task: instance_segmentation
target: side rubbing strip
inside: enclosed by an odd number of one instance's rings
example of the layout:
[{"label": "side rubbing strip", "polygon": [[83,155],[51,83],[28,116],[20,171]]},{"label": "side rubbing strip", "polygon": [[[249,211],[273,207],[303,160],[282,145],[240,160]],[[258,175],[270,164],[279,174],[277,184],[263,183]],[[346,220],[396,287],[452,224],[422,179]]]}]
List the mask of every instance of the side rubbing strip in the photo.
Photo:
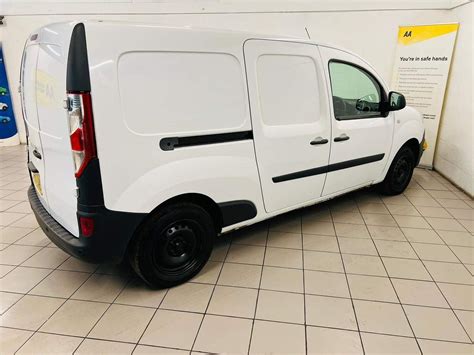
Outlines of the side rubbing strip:
[{"label": "side rubbing strip", "polygon": [[243,131],[241,132],[237,132],[217,134],[207,135],[192,136],[182,137],[169,137],[161,139],[160,144],[160,148],[165,151],[173,150],[176,148],[193,146],[222,143],[244,140],[253,139],[253,135],[252,131]]},{"label": "side rubbing strip", "polygon": [[86,43],[85,28],[83,23],[78,23],[74,28],[72,32],[68,54],[67,67],[66,87],[67,91],[90,92],[91,90],[89,70],[87,51]]},{"label": "side rubbing strip", "polygon": [[312,176],[326,173],[339,170],[370,163],[382,160],[385,154],[379,154],[356,159],[346,161],[332,164],[325,166],[310,169],[283,175],[272,178],[272,182],[276,183]]},{"label": "side rubbing strip", "polygon": [[221,211],[223,223],[223,227],[229,226],[237,223],[252,219],[257,215],[257,211],[255,205],[251,201],[243,200],[235,200],[237,201],[232,201],[220,203],[218,205]]}]

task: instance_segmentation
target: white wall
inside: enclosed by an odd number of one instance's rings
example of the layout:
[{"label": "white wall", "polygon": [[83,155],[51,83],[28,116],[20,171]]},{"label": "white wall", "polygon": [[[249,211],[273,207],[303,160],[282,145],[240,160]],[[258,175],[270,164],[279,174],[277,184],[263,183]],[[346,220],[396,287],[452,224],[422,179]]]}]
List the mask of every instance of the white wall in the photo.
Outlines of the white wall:
[{"label": "white wall", "polygon": [[435,155],[434,167],[444,175],[471,195],[474,195],[474,121],[473,104],[474,100],[472,87],[474,79],[473,74],[473,20],[474,4],[470,3],[452,10],[455,21],[460,22],[460,26],[458,34],[447,88]]},{"label": "white wall", "polygon": [[[306,38],[306,26],[312,39],[345,47],[359,54],[371,62],[386,81],[390,82],[397,35],[399,25],[461,21],[461,30],[458,40],[456,55],[446,101],[447,106],[443,120],[440,143],[439,156],[445,156],[441,161],[437,156],[435,168],[440,161],[444,174],[472,194],[472,105],[469,114],[465,116],[465,125],[471,123],[471,136],[466,138],[471,144],[470,152],[466,152],[451,175],[452,165],[446,168],[453,150],[443,142],[458,134],[458,113],[454,111],[472,101],[472,80],[464,74],[472,62],[472,48],[468,44],[469,31],[472,32],[472,4],[462,5],[465,0],[359,0],[345,1],[341,0],[293,1],[280,2],[267,0],[253,1],[239,0],[189,1],[183,0],[171,2],[164,0],[72,0],[55,3],[61,0],[36,1],[27,5],[10,0],[2,0],[4,9],[0,11],[6,14],[6,26],[0,28],[0,39],[3,31],[3,44],[12,93],[18,82],[20,58],[24,41],[31,32],[45,24],[58,21],[94,19],[136,21],[166,24],[223,28]],[[452,88],[462,86],[471,88],[470,100],[466,99],[467,93],[462,94],[462,101]],[[13,98],[17,118],[21,118],[19,97],[15,94]],[[457,54],[470,48],[471,61]],[[24,141],[24,128],[22,122],[17,125]],[[454,149],[460,148],[458,143]]]}]

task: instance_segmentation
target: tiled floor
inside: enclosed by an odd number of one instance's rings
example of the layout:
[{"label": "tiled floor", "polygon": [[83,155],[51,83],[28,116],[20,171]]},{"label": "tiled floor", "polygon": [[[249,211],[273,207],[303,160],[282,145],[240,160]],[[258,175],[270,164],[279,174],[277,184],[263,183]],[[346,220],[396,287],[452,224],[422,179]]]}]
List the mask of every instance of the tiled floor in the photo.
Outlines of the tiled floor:
[{"label": "tiled floor", "polygon": [[219,238],[211,259],[201,274],[190,282],[172,290],[153,291],[148,289],[125,267],[86,264],[68,256],[51,244],[38,227],[26,200],[26,190],[29,185],[25,164],[24,147],[0,148],[0,276],[1,306],[0,353],[138,353],[183,353],[196,352],[269,353],[421,353],[472,354],[474,310],[474,226],[474,202],[434,172],[417,169],[411,185],[403,195],[385,198],[370,190],[360,191],[324,204],[298,211],[249,229]]}]

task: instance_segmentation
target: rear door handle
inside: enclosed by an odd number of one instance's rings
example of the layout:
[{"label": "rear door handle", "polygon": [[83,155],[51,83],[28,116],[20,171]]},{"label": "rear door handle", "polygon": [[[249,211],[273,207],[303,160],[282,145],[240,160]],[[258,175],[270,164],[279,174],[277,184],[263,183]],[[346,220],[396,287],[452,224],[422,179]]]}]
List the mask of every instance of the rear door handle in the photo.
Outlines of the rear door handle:
[{"label": "rear door handle", "polygon": [[35,149],[34,148],[33,152],[32,152],[35,157],[39,159],[42,159],[42,157],[40,153]]},{"label": "rear door handle", "polygon": [[350,137],[343,133],[339,136],[334,138],[334,142],[338,142],[345,141],[350,139]]},{"label": "rear door handle", "polygon": [[324,144],[328,143],[328,139],[325,139],[321,137],[317,137],[309,143],[312,145],[317,145]]}]

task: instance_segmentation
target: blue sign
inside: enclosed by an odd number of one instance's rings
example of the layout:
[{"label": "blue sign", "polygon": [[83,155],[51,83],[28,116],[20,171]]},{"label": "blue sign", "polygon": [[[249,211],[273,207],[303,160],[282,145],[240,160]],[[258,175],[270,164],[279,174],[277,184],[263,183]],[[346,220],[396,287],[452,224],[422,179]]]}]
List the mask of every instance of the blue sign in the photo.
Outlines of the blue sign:
[{"label": "blue sign", "polygon": [[4,139],[9,138],[17,134],[17,130],[12,104],[10,90],[7,77],[4,63],[3,52],[2,48],[0,43],[0,139]]}]

